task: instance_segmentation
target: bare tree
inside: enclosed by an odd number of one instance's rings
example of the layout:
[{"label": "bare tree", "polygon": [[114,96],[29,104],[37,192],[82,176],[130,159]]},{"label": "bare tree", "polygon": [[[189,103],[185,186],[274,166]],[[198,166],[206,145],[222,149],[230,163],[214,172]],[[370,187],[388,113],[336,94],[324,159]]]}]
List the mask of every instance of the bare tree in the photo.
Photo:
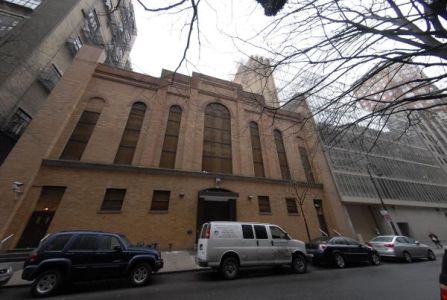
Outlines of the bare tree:
[{"label": "bare tree", "polygon": [[[367,126],[376,123],[384,127],[392,115],[400,115],[407,120],[409,127],[417,121],[416,112],[428,110],[430,111],[442,109],[446,104],[446,86],[447,30],[446,26],[447,14],[445,0],[413,0],[399,1],[387,0],[353,1],[341,0],[337,1],[327,0],[255,0],[265,8],[265,14],[272,17],[269,25],[260,29],[255,37],[234,36],[236,45],[247,45],[271,59],[266,61],[275,73],[282,72],[278,86],[286,103],[300,95],[312,103],[313,117],[318,116],[327,123],[348,127],[362,123]],[[199,33],[199,1],[179,1],[172,5],[177,13],[186,12],[191,15],[190,30],[180,63],[185,61],[194,23]],[[359,104],[371,103],[368,108],[369,112],[359,111]],[[313,96],[325,101],[312,101]],[[349,120],[343,119],[347,115],[351,116]],[[410,74],[405,77],[399,74]],[[138,0],[142,5],[144,0]]]},{"label": "bare tree", "polygon": [[291,193],[294,197],[299,207],[301,215],[303,216],[303,219],[305,226],[307,237],[309,242],[311,241],[311,237],[307,221],[306,214],[303,208],[309,188],[307,184],[306,183],[303,187],[303,184],[299,182],[294,180],[290,180],[289,184],[289,188]]}]

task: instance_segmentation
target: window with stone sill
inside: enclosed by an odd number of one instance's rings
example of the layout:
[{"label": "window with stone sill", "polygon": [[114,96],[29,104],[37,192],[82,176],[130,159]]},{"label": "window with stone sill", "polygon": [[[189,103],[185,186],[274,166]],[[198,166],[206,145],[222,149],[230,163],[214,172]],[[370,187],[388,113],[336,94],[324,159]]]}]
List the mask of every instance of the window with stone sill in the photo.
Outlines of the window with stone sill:
[{"label": "window with stone sill", "polygon": [[269,198],[268,196],[258,196],[258,200],[259,210],[260,213],[271,213],[271,210]]},{"label": "window with stone sill", "polygon": [[168,191],[154,190],[150,209],[152,211],[168,211],[169,207],[169,205],[170,191]]},{"label": "window with stone sill", "polygon": [[106,189],[106,193],[100,209],[100,211],[107,212],[112,212],[121,211],[124,199],[126,193],[126,189],[121,189],[109,188],[111,189]]}]

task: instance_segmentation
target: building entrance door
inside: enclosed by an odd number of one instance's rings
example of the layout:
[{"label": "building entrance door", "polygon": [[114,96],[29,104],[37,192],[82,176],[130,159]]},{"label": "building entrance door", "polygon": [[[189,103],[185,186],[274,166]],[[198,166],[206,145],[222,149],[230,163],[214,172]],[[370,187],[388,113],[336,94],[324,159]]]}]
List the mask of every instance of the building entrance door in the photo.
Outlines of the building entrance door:
[{"label": "building entrance door", "polygon": [[201,228],[204,223],[212,221],[236,221],[236,199],[238,196],[238,194],[225,189],[215,188],[200,191],[198,197],[197,217],[196,240],[197,240],[200,233]]},{"label": "building entrance door", "polygon": [[65,187],[54,187],[44,186],[41,191],[39,199],[29,220],[20,238],[16,248],[34,248],[38,246],[41,239],[45,236],[60,202],[65,191]]}]

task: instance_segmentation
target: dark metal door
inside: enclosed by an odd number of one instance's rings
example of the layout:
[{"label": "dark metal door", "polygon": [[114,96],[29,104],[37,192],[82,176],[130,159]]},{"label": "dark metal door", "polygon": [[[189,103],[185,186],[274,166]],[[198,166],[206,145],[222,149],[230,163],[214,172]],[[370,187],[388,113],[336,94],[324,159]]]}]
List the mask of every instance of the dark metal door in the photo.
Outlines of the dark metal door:
[{"label": "dark metal door", "polygon": [[45,235],[54,215],[54,211],[35,211],[30,218],[24,231],[18,243],[16,248],[36,248],[41,240]]}]

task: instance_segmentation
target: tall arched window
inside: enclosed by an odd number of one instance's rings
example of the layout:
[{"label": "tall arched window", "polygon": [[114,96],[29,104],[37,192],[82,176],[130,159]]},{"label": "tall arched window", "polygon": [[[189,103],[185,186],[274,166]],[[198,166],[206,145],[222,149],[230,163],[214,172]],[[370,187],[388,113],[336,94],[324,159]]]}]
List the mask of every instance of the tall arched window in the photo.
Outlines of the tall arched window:
[{"label": "tall arched window", "polygon": [[274,130],[274,137],[278,155],[281,172],[282,178],[285,179],[290,179],[291,177],[289,168],[286,154],[283,140],[281,132],[278,130]]},{"label": "tall arched window", "polygon": [[216,103],[212,103],[207,106],[205,110],[204,135],[203,153],[202,160],[202,170],[211,172],[232,173],[232,161],[231,138],[231,118],[228,109],[223,105]]},{"label": "tall arched window", "polygon": [[104,100],[97,98],[92,98],[89,102],[85,110],[84,110],[63,151],[60,158],[68,160],[80,160],[85,149],[92,134],[98,120],[104,104]]},{"label": "tall arched window", "polygon": [[175,163],[177,147],[180,128],[181,119],[182,111],[181,107],[175,105],[170,108],[166,129],[164,141],[162,151],[160,162],[160,168],[175,168]]},{"label": "tall arched window", "polygon": [[251,141],[253,157],[254,170],[256,178],[257,177],[263,177],[265,176],[264,171],[261,145],[259,131],[257,123],[253,122],[250,122],[250,129]]},{"label": "tall arched window", "polygon": [[134,103],[130,112],[128,120],[114,161],[114,163],[120,164],[131,164],[133,159],[134,154],[138,140],[146,109],[146,105],[141,102]]}]

